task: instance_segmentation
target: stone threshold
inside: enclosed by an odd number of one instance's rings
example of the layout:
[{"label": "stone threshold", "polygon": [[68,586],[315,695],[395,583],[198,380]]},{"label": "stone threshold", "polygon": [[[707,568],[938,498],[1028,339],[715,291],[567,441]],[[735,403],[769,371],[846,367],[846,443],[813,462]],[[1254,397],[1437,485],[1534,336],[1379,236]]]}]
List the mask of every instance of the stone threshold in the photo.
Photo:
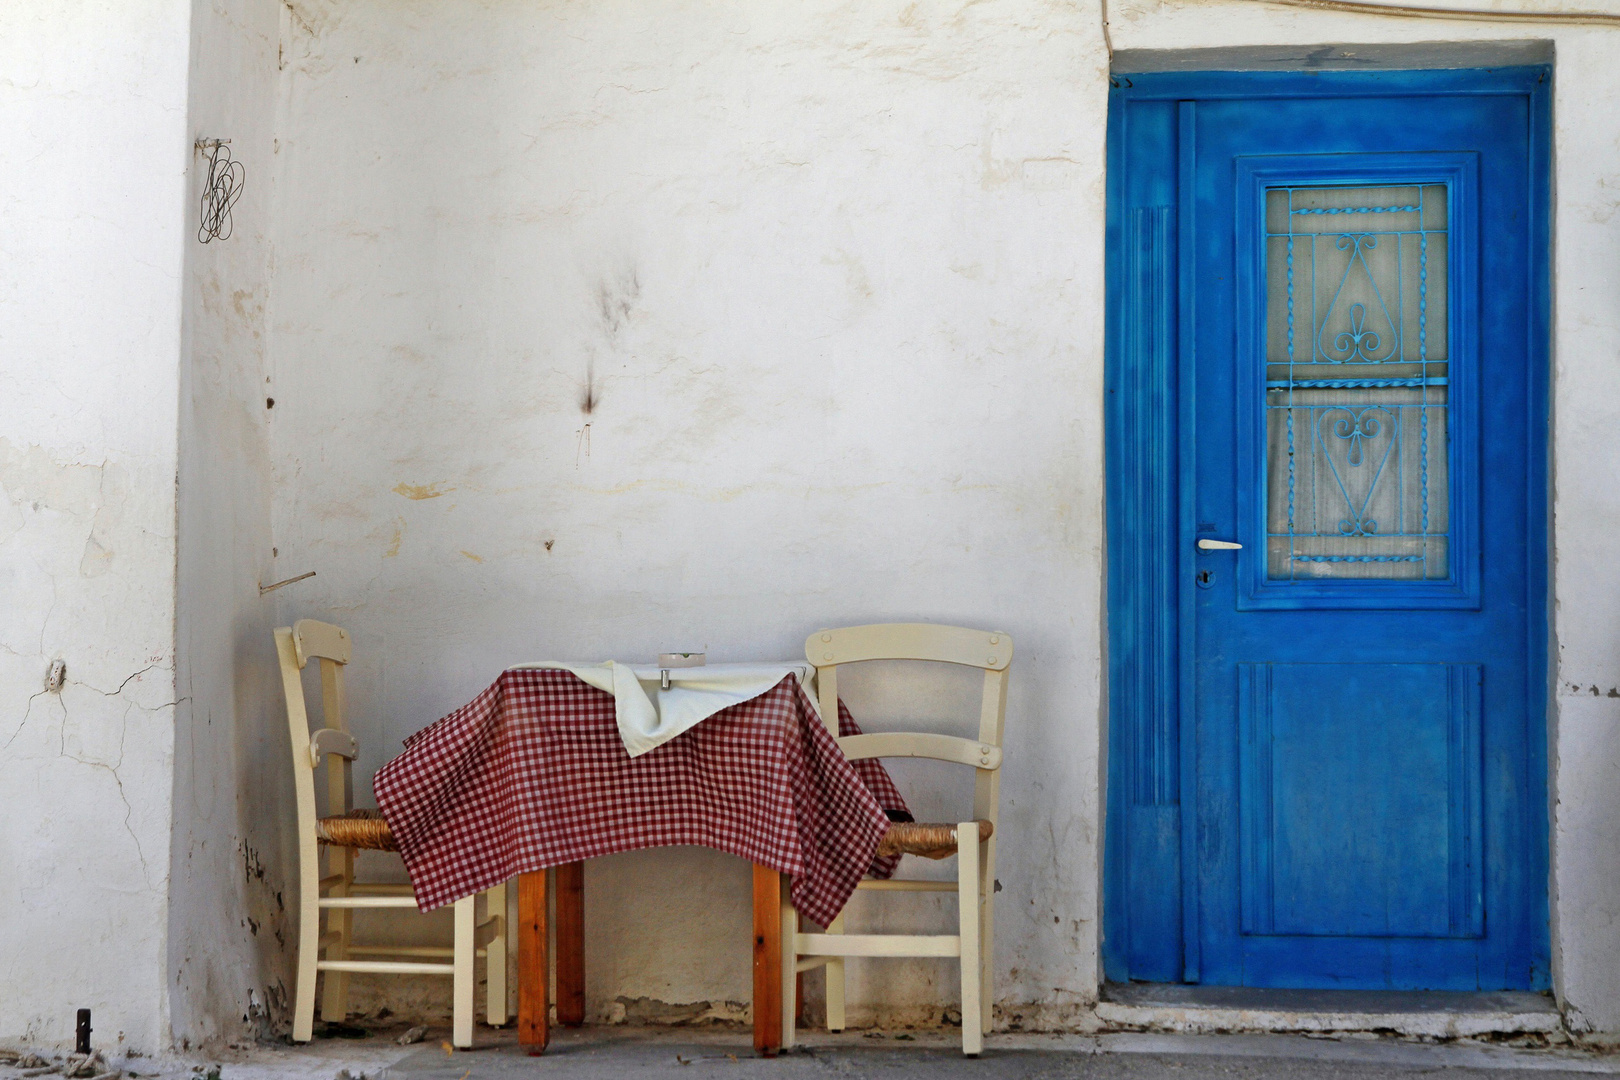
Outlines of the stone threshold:
[{"label": "stone threshold", "polygon": [[1104,986],[1095,1013],[1107,1025],[1132,1030],[1197,1034],[1232,1033],[1313,1033],[1368,1032],[1446,1039],[1534,1034],[1553,1035],[1563,1032],[1562,1016],[1550,995],[1525,992],[1294,990],[1142,983],[1108,984]]}]

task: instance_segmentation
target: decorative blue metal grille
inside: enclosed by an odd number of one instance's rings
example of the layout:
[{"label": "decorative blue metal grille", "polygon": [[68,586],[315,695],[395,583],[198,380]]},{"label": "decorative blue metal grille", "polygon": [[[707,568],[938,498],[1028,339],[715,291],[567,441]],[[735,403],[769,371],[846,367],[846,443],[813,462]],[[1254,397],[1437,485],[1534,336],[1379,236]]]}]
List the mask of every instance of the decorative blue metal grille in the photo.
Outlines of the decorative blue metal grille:
[{"label": "decorative blue metal grille", "polygon": [[1450,194],[1444,183],[1398,187],[1285,187],[1268,189],[1266,215],[1268,319],[1265,392],[1267,416],[1268,576],[1274,579],[1356,578],[1432,580],[1449,574],[1446,449],[1448,376],[1445,289]]}]

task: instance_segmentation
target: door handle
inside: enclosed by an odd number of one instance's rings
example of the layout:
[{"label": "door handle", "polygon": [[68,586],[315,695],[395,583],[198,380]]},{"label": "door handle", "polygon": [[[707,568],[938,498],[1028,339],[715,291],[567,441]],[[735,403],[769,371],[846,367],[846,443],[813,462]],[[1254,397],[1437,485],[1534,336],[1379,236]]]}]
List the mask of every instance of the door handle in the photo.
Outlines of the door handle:
[{"label": "door handle", "polygon": [[1236,542],[1199,538],[1196,544],[1198,549],[1204,551],[1227,550],[1238,550],[1242,548],[1242,544]]}]

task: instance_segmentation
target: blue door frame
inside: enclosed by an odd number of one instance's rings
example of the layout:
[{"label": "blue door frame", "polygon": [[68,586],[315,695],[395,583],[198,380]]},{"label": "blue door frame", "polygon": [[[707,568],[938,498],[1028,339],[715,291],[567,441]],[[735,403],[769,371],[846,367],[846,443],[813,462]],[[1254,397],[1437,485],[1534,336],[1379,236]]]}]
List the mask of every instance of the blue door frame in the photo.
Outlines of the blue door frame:
[{"label": "blue door frame", "polygon": [[[1508,989],[1545,989],[1548,976],[1546,754],[1548,543],[1547,489],[1550,69],[1519,67],[1487,70],[1276,73],[1163,73],[1121,76],[1109,102],[1106,422],[1107,428],[1109,707],[1103,961],[1107,979],[1220,984]],[[1452,447],[1478,445],[1477,421],[1522,429],[1522,501],[1479,495],[1500,481],[1500,459],[1451,451],[1451,557],[1443,574],[1415,583],[1277,583],[1267,578],[1263,492],[1241,481],[1266,435],[1238,406],[1266,390],[1267,369],[1237,364],[1234,378],[1210,370],[1252,349],[1257,288],[1253,194],[1276,185],[1397,183],[1443,183],[1455,216],[1447,241],[1458,275],[1448,304],[1458,360],[1449,399]],[[1410,736],[1361,748],[1379,764],[1409,751],[1409,767],[1449,770],[1435,843],[1452,852],[1434,880],[1427,928],[1335,937],[1309,926],[1312,898],[1277,900],[1255,883],[1274,873],[1268,799],[1255,778],[1271,768],[1270,752],[1302,727],[1287,703],[1320,691],[1329,668],[1398,710],[1406,700],[1428,700]],[[1524,159],[1512,186],[1523,220],[1502,209],[1499,181],[1487,185],[1488,205],[1523,243],[1523,266],[1509,267],[1516,313],[1486,312],[1491,327],[1513,326],[1524,363],[1488,386],[1467,376],[1477,297],[1471,264],[1480,156],[1463,135],[1517,116],[1523,127],[1507,145]],[[1317,106],[1359,104],[1366,127],[1411,107],[1433,102],[1435,142],[1421,147],[1421,132],[1381,157],[1352,138],[1338,150],[1316,133],[1284,152],[1276,130]],[[1420,616],[1430,634],[1463,643],[1404,664],[1375,646],[1378,626]],[[1257,625],[1322,642],[1328,623],[1344,630],[1345,653],[1244,654],[1240,642]],[[1241,535],[1243,552],[1198,553],[1198,532]],[[1522,560],[1494,539],[1506,505]],[[1386,834],[1406,811],[1393,798],[1379,812]],[[1478,398],[1505,385],[1514,395],[1510,404]],[[1232,499],[1211,499],[1210,491],[1235,476]],[[1510,661],[1480,642],[1511,639]],[[1501,148],[1483,158],[1500,182]],[[1467,639],[1489,617],[1499,632]],[[1251,148],[1244,150],[1244,123],[1256,120]]]}]

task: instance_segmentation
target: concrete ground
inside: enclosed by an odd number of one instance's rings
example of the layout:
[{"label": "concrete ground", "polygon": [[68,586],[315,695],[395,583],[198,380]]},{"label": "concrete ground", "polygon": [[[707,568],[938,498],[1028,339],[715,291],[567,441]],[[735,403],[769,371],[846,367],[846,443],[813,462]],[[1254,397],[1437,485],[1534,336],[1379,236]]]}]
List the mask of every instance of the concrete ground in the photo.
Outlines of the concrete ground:
[{"label": "concrete ground", "polygon": [[[811,1033],[804,1046],[773,1061],[753,1057],[748,1029],[739,1027],[667,1028],[613,1026],[560,1031],[545,1055],[532,1058],[518,1048],[511,1032],[480,1028],[473,1051],[450,1051],[446,1031],[433,1030],[424,1042],[404,1048],[382,1033],[359,1039],[319,1039],[305,1047],[263,1045],[237,1048],[218,1058],[130,1059],[122,1064],[136,1080],[208,1080],[217,1065],[219,1080],[604,1080],[622,1077],[680,1080],[788,1080],[878,1078],[901,1080],[1094,1078],[1098,1080],[1349,1080],[1443,1076],[1448,1080],[1500,1080],[1516,1074],[1545,1079],[1620,1074],[1620,1056],[1559,1045],[1536,1048],[1467,1040],[1439,1043],[1366,1035],[1327,1038],[1290,1035],[997,1035],[987,1038],[985,1054],[976,1061],[962,1058],[953,1032]],[[0,1080],[15,1080],[18,1071],[0,1066]]]}]

